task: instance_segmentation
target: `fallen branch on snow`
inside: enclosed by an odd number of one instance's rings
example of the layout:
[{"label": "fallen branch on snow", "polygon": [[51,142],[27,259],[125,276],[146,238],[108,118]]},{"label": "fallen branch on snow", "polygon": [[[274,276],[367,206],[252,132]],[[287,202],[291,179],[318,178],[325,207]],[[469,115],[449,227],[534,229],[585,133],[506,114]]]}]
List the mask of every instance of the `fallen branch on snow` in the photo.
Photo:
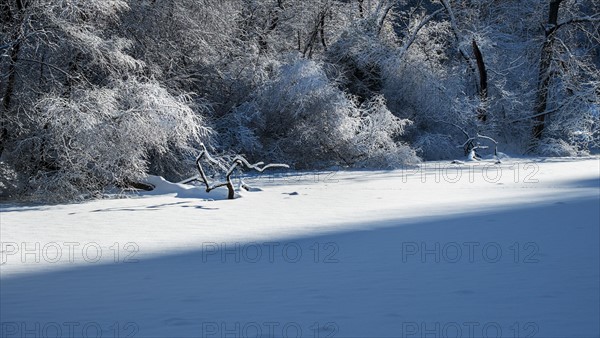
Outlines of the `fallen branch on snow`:
[{"label": "fallen branch on snow", "polygon": [[[228,168],[224,166],[210,155],[203,143],[201,146],[202,150],[196,159],[196,164],[199,174],[184,180],[178,183],[187,184],[196,181],[198,181],[204,184],[206,188],[206,192],[209,192],[217,188],[225,186],[228,188],[228,199],[234,199],[235,195],[234,187],[231,179],[231,175],[238,166],[244,166],[249,169],[253,169],[259,172],[262,172],[267,169],[272,168],[289,168],[289,166],[285,164],[270,164],[264,165],[264,162],[259,162],[251,165],[243,156],[239,155],[233,158],[231,165]],[[208,161],[217,165],[226,172],[225,182],[219,182],[211,184],[208,179],[200,162],[205,157]]]}]

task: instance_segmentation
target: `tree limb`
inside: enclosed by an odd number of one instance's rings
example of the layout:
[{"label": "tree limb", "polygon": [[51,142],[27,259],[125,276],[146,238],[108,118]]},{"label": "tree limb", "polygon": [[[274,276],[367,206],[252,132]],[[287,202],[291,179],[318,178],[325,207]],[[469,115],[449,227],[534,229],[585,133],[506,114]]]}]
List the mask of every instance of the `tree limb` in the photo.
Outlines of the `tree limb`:
[{"label": "tree limb", "polygon": [[410,36],[401,47],[398,58],[401,59],[416,39],[419,32],[422,28],[444,10],[443,8],[437,10],[423,19],[415,29]]},{"label": "tree limb", "polygon": [[460,45],[461,40],[459,31],[458,27],[456,23],[456,18],[448,0],[441,0],[442,5],[446,10],[450,18],[450,24],[456,40],[458,44],[458,49],[461,55],[465,60],[467,62],[468,66],[472,72],[475,72],[475,68],[472,63],[472,61],[467,52]]},{"label": "tree limb", "polygon": [[[289,166],[285,164],[270,164],[264,165],[264,162],[259,162],[251,165],[243,156],[237,155],[232,161],[232,163],[228,169],[210,155],[204,144],[201,144],[202,150],[196,159],[196,165],[199,172],[199,175],[194,176],[180,182],[181,183],[190,183],[196,180],[200,181],[206,188],[206,192],[209,192],[217,188],[225,186],[228,188],[228,199],[234,199],[235,193],[233,184],[231,180],[231,175],[238,166],[245,166],[246,168],[255,170],[259,172],[262,172],[267,169],[272,168],[289,168]],[[218,165],[222,169],[226,169],[226,178],[225,182],[218,182],[211,185],[200,162],[205,157],[208,161]]]},{"label": "tree limb", "polygon": [[576,18],[571,19],[557,24],[554,28],[555,31],[564,26],[574,24],[581,23],[600,22],[600,14],[596,14],[596,15],[586,17]]}]

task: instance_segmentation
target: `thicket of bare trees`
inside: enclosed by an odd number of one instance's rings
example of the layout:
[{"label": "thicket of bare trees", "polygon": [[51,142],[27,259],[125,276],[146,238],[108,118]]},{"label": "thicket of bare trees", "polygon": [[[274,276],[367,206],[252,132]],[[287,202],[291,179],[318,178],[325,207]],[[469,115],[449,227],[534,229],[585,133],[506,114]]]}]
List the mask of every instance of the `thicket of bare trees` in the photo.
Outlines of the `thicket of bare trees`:
[{"label": "thicket of bare trees", "polygon": [[394,167],[424,159],[442,159],[462,156],[463,132],[493,136],[506,152],[552,155],[578,155],[598,147],[600,110],[600,4],[595,0],[495,1],[418,0],[229,0],[7,0],[0,2],[0,136],[0,191],[17,196],[70,199],[92,196],[109,187],[125,187],[150,172],[174,179],[190,174],[200,143],[225,158],[239,152],[250,159],[290,163],[298,169],[336,165],[348,167]]}]

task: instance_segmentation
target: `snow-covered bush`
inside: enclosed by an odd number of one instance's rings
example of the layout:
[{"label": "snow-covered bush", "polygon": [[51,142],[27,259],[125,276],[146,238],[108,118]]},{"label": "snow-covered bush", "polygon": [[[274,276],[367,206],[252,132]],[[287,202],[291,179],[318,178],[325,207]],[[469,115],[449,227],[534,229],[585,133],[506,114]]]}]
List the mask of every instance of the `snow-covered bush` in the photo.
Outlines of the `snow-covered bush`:
[{"label": "snow-covered bush", "polygon": [[[391,167],[418,160],[415,154],[408,146],[396,141],[396,137],[401,134],[408,121],[396,118],[386,107],[385,100],[380,96],[359,105],[354,98],[343,92],[333,81],[328,78],[321,63],[301,58],[292,57],[280,66],[272,80],[253,94],[252,100],[241,105],[228,118],[230,122],[238,125],[237,130],[244,130],[242,134],[236,134],[235,138],[243,143],[240,149],[249,154],[263,153],[263,157],[281,162],[290,163],[299,168],[338,164],[349,166]],[[227,136],[228,140],[234,136]]]},{"label": "snow-covered bush", "polygon": [[417,149],[417,153],[424,159],[429,160],[440,160],[456,158],[464,156],[462,149],[458,146],[456,141],[453,140],[451,136],[444,134],[423,133],[418,136],[413,146]]},{"label": "snow-covered bush", "polygon": [[18,193],[18,183],[19,183],[17,175],[13,168],[3,161],[0,161],[0,200],[7,200],[14,197],[14,194]]},{"label": "snow-covered bush", "polygon": [[536,152],[543,156],[556,157],[574,157],[579,155],[577,148],[562,139],[547,138],[540,140]]},{"label": "snow-covered bush", "polygon": [[219,137],[219,144],[221,148],[233,153],[243,153],[253,158],[258,158],[259,154],[263,151],[263,145],[257,132],[257,130],[264,128],[264,120],[259,108],[253,101],[243,103],[224,116],[216,120],[215,129],[218,133]]},{"label": "snow-covered bush", "polygon": [[419,161],[415,151],[411,147],[404,143],[396,139],[403,134],[406,126],[412,123],[410,120],[398,118],[389,111],[384,97],[379,95],[365,102],[359,107],[360,121],[359,127],[352,140],[351,147],[348,152],[356,151],[355,157],[364,159],[357,164],[367,167],[390,168],[398,167],[404,164],[415,163]]},{"label": "snow-covered bush", "polygon": [[[544,134],[546,139],[559,139],[564,141],[573,148],[585,154],[589,150],[600,145],[600,114],[597,109],[596,102],[600,102],[600,81],[591,85],[587,83],[587,88],[579,90],[577,95],[568,95],[566,90],[562,96],[557,98],[562,104],[556,111],[548,115],[545,122],[545,127]],[[586,84],[571,84],[571,88],[578,86],[586,87]],[[537,143],[541,144],[545,141],[543,139]],[[556,143],[551,141],[552,144]]]},{"label": "snow-covered bush", "polygon": [[40,199],[69,200],[95,194],[110,186],[125,186],[141,178],[148,173],[150,158],[155,172],[162,175],[169,174],[168,168],[172,167],[175,155],[186,155],[192,158],[196,155],[195,145],[209,137],[210,130],[204,126],[202,119],[189,105],[186,97],[174,97],[156,83],[130,80],[116,82],[104,88],[83,88],[74,90],[69,99],[50,94],[39,100],[36,107],[36,114],[28,117],[28,131],[21,136],[7,157],[9,162],[14,164],[16,170],[24,184],[26,194],[33,194]]},{"label": "snow-covered bush", "polygon": [[338,66],[342,74],[341,85],[350,93],[364,100],[378,94],[382,89],[385,76],[397,65],[398,52],[394,34],[388,26],[379,31],[377,12],[364,19],[359,20],[345,30],[327,52],[328,61]]}]

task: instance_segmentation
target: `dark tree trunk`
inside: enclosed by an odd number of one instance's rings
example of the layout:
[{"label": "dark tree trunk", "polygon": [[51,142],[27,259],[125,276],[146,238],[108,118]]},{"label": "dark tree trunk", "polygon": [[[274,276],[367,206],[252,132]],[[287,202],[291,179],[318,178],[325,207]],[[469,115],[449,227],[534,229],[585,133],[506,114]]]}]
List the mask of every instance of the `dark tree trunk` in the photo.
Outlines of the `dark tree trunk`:
[{"label": "dark tree trunk", "polygon": [[[264,35],[260,35],[258,43],[259,43],[259,47],[261,52],[266,52],[267,50],[268,44],[266,40],[266,36],[276,29],[279,22],[279,15],[277,11],[276,10],[274,14],[270,9],[269,13],[269,16],[272,17],[271,21]],[[278,0],[277,3],[277,7],[281,10],[283,10],[283,0]]]},{"label": "dark tree trunk", "polygon": [[0,130],[0,156],[2,155],[5,146],[5,142],[8,137],[8,131],[6,119],[8,118],[9,111],[11,107],[11,101],[13,96],[14,88],[16,80],[16,67],[21,44],[18,42],[16,42],[12,49],[10,57],[10,62],[8,70],[9,75],[7,80],[5,92],[3,96],[2,113],[2,117],[0,120],[1,125]]},{"label": "dark tree trunk", "polygon": [[323,29],[324,19],[329,9],[325,8],[324,10],[320,12],[315,25],[305,46],[303,50],[303,57],[308,57],[309,59],[312,57],[313,47],[319,33],[321,34],[321,41],[326,49]]},{"label": "dark tree trunk", "polygon": [[483,56],[475,40],[473,38],[472,42],[473,50],[475,56],[478,69],[479,73],[479,93],[482,105],[478,110],[478,119],[484,123],[487,119],[486,103],[488,96],[488,89],[487,72],[484,61]]},{"label": "dark tree trunk", "polygon": [[229,176],[227,178],[227,185],[226,185],[228,189],[228,199],[234,199],[235,197],[235,192],[233,184]]},{"label": "dark tree trunk", "polygon": [[325,13],[324,12],[320,19],[320,29],[319,31],[322,45],[323,45],[325,51],[327,51],[327,47],[325,39],[324,31],[325,19]]},{"label": "dark tree trunk", "polygon": [[562,0],[550,0],[548,23],[545,32],[545,40],[542,48],[540,60],[537,94],[535,108],[535,125],[533,131],[534,138],[541,139],[543,131],[544,131],[547,107],[549,86],[551,78],[551,66],[553,54],[553,48],[555,40],[555,33],[558,26],[558,17],[560,6]]},{"label": "dark tree trunk", "polygon": [[388,4],[384,9],[384,11],[379,20],[377,24],[377,32],[378,36],[380,34],[384,24],[387,16],[391,10],[392,8],[392,4]]},{"label": "dark tree trunk", "polygon": [[454,36],[458,44],[458,50],[461,55],[466,62],[468,67],[471,72],[475,73],[476,71],[475,67],[472,62],[472,60],[465,49],[460,46],[461,38],[461,34],[457,24],[457,21],[451,6],[448,0],[441,0],[442,5],[448,14],[450,21],[451,28]]},{"label": "dark tree trunk", "polygon": [[364,0],[358,0],[359,17],[362,19],[363,17],[364,19],[364,10],[363,6]]},{"label": "dark tree trunk", "polygon": [[2,19],[7,22],[10,28],[11,24],[15,30],[12,37],[13,44],[11,48],[9,60],[8,75],[4,93],[2,97],[2,104],[0,122],[0,157],[5,149],[5,144],[8,137],[8,129],[7,122],[8,116],[11,106],[16,80],[17,65],[19,58],[19,53],[21,48],[20,33],[19,26],[21,26],[23,22],[23,11],[26,5],[20,0],[16,0],[16,7],[17,11],[14,15],[11,10],[10,5],[6,2],[1,6],[2,12]]}]

